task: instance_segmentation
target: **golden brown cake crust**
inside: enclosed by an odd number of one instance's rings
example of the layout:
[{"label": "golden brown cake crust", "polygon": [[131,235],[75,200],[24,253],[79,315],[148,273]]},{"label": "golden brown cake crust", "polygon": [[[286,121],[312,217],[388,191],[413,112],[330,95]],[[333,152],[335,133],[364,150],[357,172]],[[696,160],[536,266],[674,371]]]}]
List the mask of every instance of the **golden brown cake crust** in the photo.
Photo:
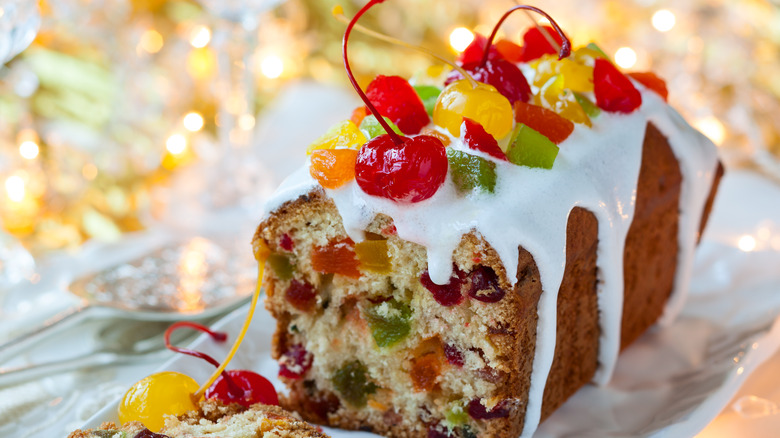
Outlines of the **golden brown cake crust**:
[{"label": "golden brown cake crust", "polygon": [[[634,220],[630,229],[624,256],[625,302],[621,337],[623,348],[631,343],[659,317],[671,292],[676,266],[679,195],[682,179],[677,162],[666,139],[652,124],[648,124],[644,141]],[[464,236],[454,255],[455,266],[467,271],[477,266],[488,266],[498,274],[507,295],[491,308],[493,317],[484,321],[489,341],[496,351],[490,358],[491,372],[479,372],[476,378],[491,381],[493,401],[506,401],[507,416],[483,421],[476,432],[478,436],[515,437],[522,431],[531,377],[537,330],[537,305],[542,292],[539,272],[531,254],[520,246],[516,285],[510,288],[506,271],[494,250],[479,236],[472,233]],[[591,381],[598,365],[600,328],[597,295],[598,272],[596,266],[598,239],[598,222],[592,212],[575,207],[570,214],[567,229],[566,266],[558,297],[557,342],[552,365],[543,396],[542,420],[546,418],[582,386]],[[349,429],[367,430],[393,437],[427,437],[430,425],[425,418],[404,419],[392,408],[380,413],[345,408],[337,394],[302,380],[286,380],[291,392],[281,400],[284,406],[297,411],[307,420]],[[332,222],[323,239],[346,236],[335,207],[320,188],[281,206],[259,226],[254,241],[255,246],[262,240],[272,251],[284,251],[278,247],[281,235],[297,231],[289,228],[291,223],[301,228],[321,226],[320,221]],[[277,319],[277,329],[273,341],[272,356],[278,359],[298,337],[288,330],[296,317],[280,297],[279,282],[267,268],[264,283],[268,297],[265,305]],[[702,220],[703,227],[722,172],[719,166]],[[372,226],[378,229],[392,223],[389,218],[378,218]],[[411,250],[424,260],[424,250],[409,243]]]}]

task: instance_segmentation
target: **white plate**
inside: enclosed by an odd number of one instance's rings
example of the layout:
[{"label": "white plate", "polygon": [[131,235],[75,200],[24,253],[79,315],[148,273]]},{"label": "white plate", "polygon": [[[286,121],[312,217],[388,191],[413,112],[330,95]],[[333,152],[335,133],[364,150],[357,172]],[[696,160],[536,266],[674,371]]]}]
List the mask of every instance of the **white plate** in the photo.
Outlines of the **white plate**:
[{"label": "white plate", "polygon": [[[724,178],[708,231],[699,250],[691,294],[682,316],[668,327],[654,327],[621,355],[613,380],[607,387],[585,386],[539,427],[536,438],[584,437],[693,436],[715,417],[727,404],[748,376],[780,347],[780,274],[777,269],[780,261],[780,188],[754,174],[735,172]],[[268,377],[275,376],[278,370],[276,363],[270,359],[270,341],[275,323],[266,311],[258,310],[245,341],[230,367],[252,369]],[[212,370],[204,361],[180,355],[160,368],[184,372],[202,382]],[[239,309],[216,324],[215,328],[235,336],[243,321],[246,309]],[[196,348],[218,357],[224,357],[230,345],[218,345],[202,336],[195,344]],[[95,427],[104,421],[116,421],[116,402],[92,417],[84,427]],[[739,239],[750,234],[756,246],[751,252],[737,249]],[[368,433],[325,429],[334,437],[376,436]],[[272,378],[278,389],[282,389],[281,383]]]}]

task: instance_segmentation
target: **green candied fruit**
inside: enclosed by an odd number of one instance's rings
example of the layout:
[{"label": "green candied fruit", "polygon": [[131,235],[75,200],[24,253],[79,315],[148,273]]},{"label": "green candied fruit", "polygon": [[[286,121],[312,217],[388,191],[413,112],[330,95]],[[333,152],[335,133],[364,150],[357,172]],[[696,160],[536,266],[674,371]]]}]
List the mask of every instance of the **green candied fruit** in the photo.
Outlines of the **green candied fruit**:
[{"label": "green candied fruit", "polygon": [[268,257],[267,261],[270,266],[273,270],[278,278],[283,281],[291,280],[294,272],[294,267],[287,256],[281,254],[273,253]]},{"label": "green candied fruit", "polygon": [[[366,136],[369,140],[386,133],[384,129],[380,124],[377,119],[374,115],[367,115],[362,121],[359,128]],[[393,131],[400,135],[403,135],[399,128],[391,121],[386,117],[383,116],[383,118],[388,124]]]},{"label": "green candied fruit", "polygon": [[355,407],[359,408],[365,406],[367,402],[367,396],[374,393],[378,387],[373,383],[369,381],[367,367],[357,359],[346,363],[334,373],[331,379],[336,390],[344,400]]},{"label": "green candied fruit", "polygon": [[365,317],[371,330],[373,338],[377,346],[381,348],[391,346],[400,341],[408,335],[411,329],[411,310],[409,306],[401,302],[394,300],[384,302],[374,305],[365,310]]},{"label": "green candied fruit", "polygon": [[435,86],[427,85],[417,85],[413,87],[422,101],[427,113],[432,117],[434,108],[442,89]]},{"label": "green candied fruit", "polygon": [[461,404],[456,404],[445,412],[445,419],[448,424],[448,426],[453,428],[457,426],[461,425],[465,423],[469,420],[469,416],[467,412]]},{"label": "green candied fruit", "polygon": [[599,53],[603,56],[604,59],[608,60],[610,59],[608,55],[596,44],[592,42],[586,46],[586,47],[591,50],[595,51]]},{"label": "green candied fruit", "polygon": [[588,117],[592,119],[600,115],[602,111],[593,102],[584,95],[582,93],[574,92],[575,99],[582,108]]},{"label": "green candied fruit", "polygon": [[447,155],[453,182],[457,190],[461,193],[477,190],[485,192],[493,193],[495,188],[497,176],[495,169],[497,164],[478,156],[470,154],[447,147]]},{"label": "green candied fruit", "polygon": [[520,123],[513,134],[513,139],[510,144],[506,154],[509,161],[514,164],[537,168],[551,169],[559,151],[559,147],[542,134],[531,128]]}]

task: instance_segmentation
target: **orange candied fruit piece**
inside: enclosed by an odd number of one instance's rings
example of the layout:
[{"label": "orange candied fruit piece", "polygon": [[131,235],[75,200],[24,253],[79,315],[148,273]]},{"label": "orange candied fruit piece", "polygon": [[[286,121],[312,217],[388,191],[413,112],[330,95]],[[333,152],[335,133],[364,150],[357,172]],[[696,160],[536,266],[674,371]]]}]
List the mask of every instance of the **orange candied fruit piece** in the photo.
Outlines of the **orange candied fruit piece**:
[{"label": "orange candied fruit piece", "polygon": [[353,149],[320,149],[312,152],[311,157],[311,163],[309,170],[311,176],[317,180],[324,188],[335,189],[347,183],[355,178],[355,167],[358,151]]},{"label": "orange candied fruit piece", "polygon": [[369,114],[368,110],[365,106],[361,106],[354,109],[350,118],[350,119],[356,126],[360,126],[363,119]]},{"label": "orange candied fruit piece", "polygon": [[391,269],[390,258],[388,254],[387,240],[365,240],[355,245],[355,252],[362,268],[366,270],[380,274],[388,274]]},{"label": "orange candied fruit piece", "polygon": [[451,142],[449,137],[442,133],[434,129],[426,127],[421,130],[420,135],[425,135],[434,137],[440,140],[445,147],[449,146]]},{"label": "orange candied fruit piece", "polygon": [[348,238],[330,241],[328,245],[324,246],[316,246],[312,249],[311,256],[312,267],[315,271],[326,274],[330,273],[343,275],[347,277],[356,278],[360,278],[359,264],[354,251],[354,242]]},{"label": "orange candied fruit piece", "polygon": [[426,339],[414,349],[410,374],[415,392],[427,392],[433,390],[436,386],[438,377],[441,375],[443,366],[446,360],[441,340],[438,336]]},{"label": "orange candied fruit piece", "polygon": [[630,77],[661,96],[666,102],[668,99],[668,90],[665,81],[652,72],[636,72],[626,74]]},{"label": "orange candied fruit piece", "polygon": [[515,112],[515,122],[524,124],[547,137],[551,141],[557,145],[564,141],[574,131],[574,123],[551,110],[539,106],[517,101],[514,106]]},{"label": "orange candied fruit piece", "polygon": [[522,58],[523,48],[520,46],[506,39],[501,39],[494,44],[494,46],[499,53],[507,60],[511,62],[516,63],[521,62]]}]

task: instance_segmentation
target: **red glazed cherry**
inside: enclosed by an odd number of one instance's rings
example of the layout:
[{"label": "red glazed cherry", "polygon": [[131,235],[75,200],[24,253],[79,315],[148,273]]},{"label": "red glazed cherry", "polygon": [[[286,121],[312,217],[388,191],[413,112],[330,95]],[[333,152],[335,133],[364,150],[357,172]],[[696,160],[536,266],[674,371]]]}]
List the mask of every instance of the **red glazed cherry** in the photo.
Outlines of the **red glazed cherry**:
[{"label": "red glazed cherry", "polygon": [[444,285],[438,285],[432,281],[427,270],[423,272],[420,280],[424,287],[430,291],[437,302],[443,306],[451,306],[460,304],[465,299],[462,290],[464,273],[454,266],[452,275],[449,282]]},{"label": "red glazed cherry", "polygon": [[[522,62],[529,62],[538,58],[546,54],[554,54],[558,53],[558,49],[551,44],[539,28],[534,27],[525,32],[523,39],[523,47]],[[546,32],[547,36],[551,37],[560,47],[563,43],[563,39],[557,34],[556,30],[549,26],[542,26]]]},{"label": "red glazed cherry", "polygon": [[468,295],[472,298],[482,302],[493,303],[500,301],[505,295],[505,291],[500,288],[498,278],[493,269],[485,266],[481,266],[467,274],[470,281],[470,285]]},{"label": "red glazed cherry", "polygon": [[[484,57],[484,51],[488,41],[486,37],[478,33],[474,33],[474,38],[467,48],[459,55],[457,60],[459,64],[463,65],[478,62]],[[494,45],[491,45],[489,56],[490,59],[500,58],[501,55]]]},{"label": "red glazed cherry", "polygon": [[491,134],[487,133],[479,123],[468,118],[464,117],[464,125],[462,128],[462,133],[465,143],[469,148],[487,153],[489,155],[502,160],[507,160],[506,156],[499,146],[496,140]]},{"label": "red glazed cherry", "polygon": [[312,367],[312,357],[301,344],[294,344],[285,352],[279,360],[280,368],[278,376],[291,379],[299,379]]},{"label": "red glazed cherry", "polygon": [[598,107],[609,112],[630,113],[640,107],[642,103],[641,95],[628,78],[607,60],[598,58],[595,60],[594,73],[594,91]]},{"label": "red glazed cherry", "polygon": [[497,404],[492,410],[488,411],[486,407],[481,403],[479,399],[473,399],[469,404],[467,409],[470,416],[475,419],[480,420],[485,420],[506,417],[509,415],[509,411],[505,406],[505,402],[503,401]]},{"label": "red glazed cherry", "polygon": [[462,367],[465,363],[464,357],[462,352],[456,347],[452,345],[448,344],[444,344],[444,353],[447,360],[450,364],[458,367]]},{"label": "red glazed cherry", "polygon": [[411,135],[418,134],[422,128],[428,124],[430,120],[423,103],[414,89],[405,78],[397,76],[388,76],[378,75],[369,85],[366,90],[366,94],[371,103],[376,107],[380,114],[389,118],[404,134]]},{"label": "red glazed cherry", "polygon": [[208,399],[216,398],[226,405],[233,403],[237,403],[247,407],[253,404],[258,403],[269,405],[279,405],[278,396],[272,384],[267,379],[256,373],[246,370],[230,370],[226,372],[234,384],[230,384],[224,377],[224,374],[219,376],[212,385],[205,391],[205,397]]},{"label": "red glazed cherry", "polygon": [[445,149],[440,140],[431,136],[421,135],[413,138],[403,137],[400,145],[394,143],[389,135],[381,135],[367,142],[360,150],[356,162],[355,173],[357,183],[365,193],[402,202],[420,202],[433,196],[445,180],[448,166]]},{"label": "red glazed cherry", "polygon": [[306,312],[313,310],[316,303],[317,290],[312,285],[307,282],[293,279],[285,292],[285,299],[294,307],[299,310]]},{"label": "red glazed cherry", "polygon": [[[475,80],[492,85],[499,93],[505,97],[512,103],[519,101],[526,102],[530,99],[531,93],[530,87],[525,77],[518,67],[506,60],[497,56],[494,58],[489,58],[483,66],[479,61],[464,64],[463,68],[470,73]],[[463,76],[457,70],[453,70],[449,75],[445,83],[447,85],[457,80],[463,79]]]}]

